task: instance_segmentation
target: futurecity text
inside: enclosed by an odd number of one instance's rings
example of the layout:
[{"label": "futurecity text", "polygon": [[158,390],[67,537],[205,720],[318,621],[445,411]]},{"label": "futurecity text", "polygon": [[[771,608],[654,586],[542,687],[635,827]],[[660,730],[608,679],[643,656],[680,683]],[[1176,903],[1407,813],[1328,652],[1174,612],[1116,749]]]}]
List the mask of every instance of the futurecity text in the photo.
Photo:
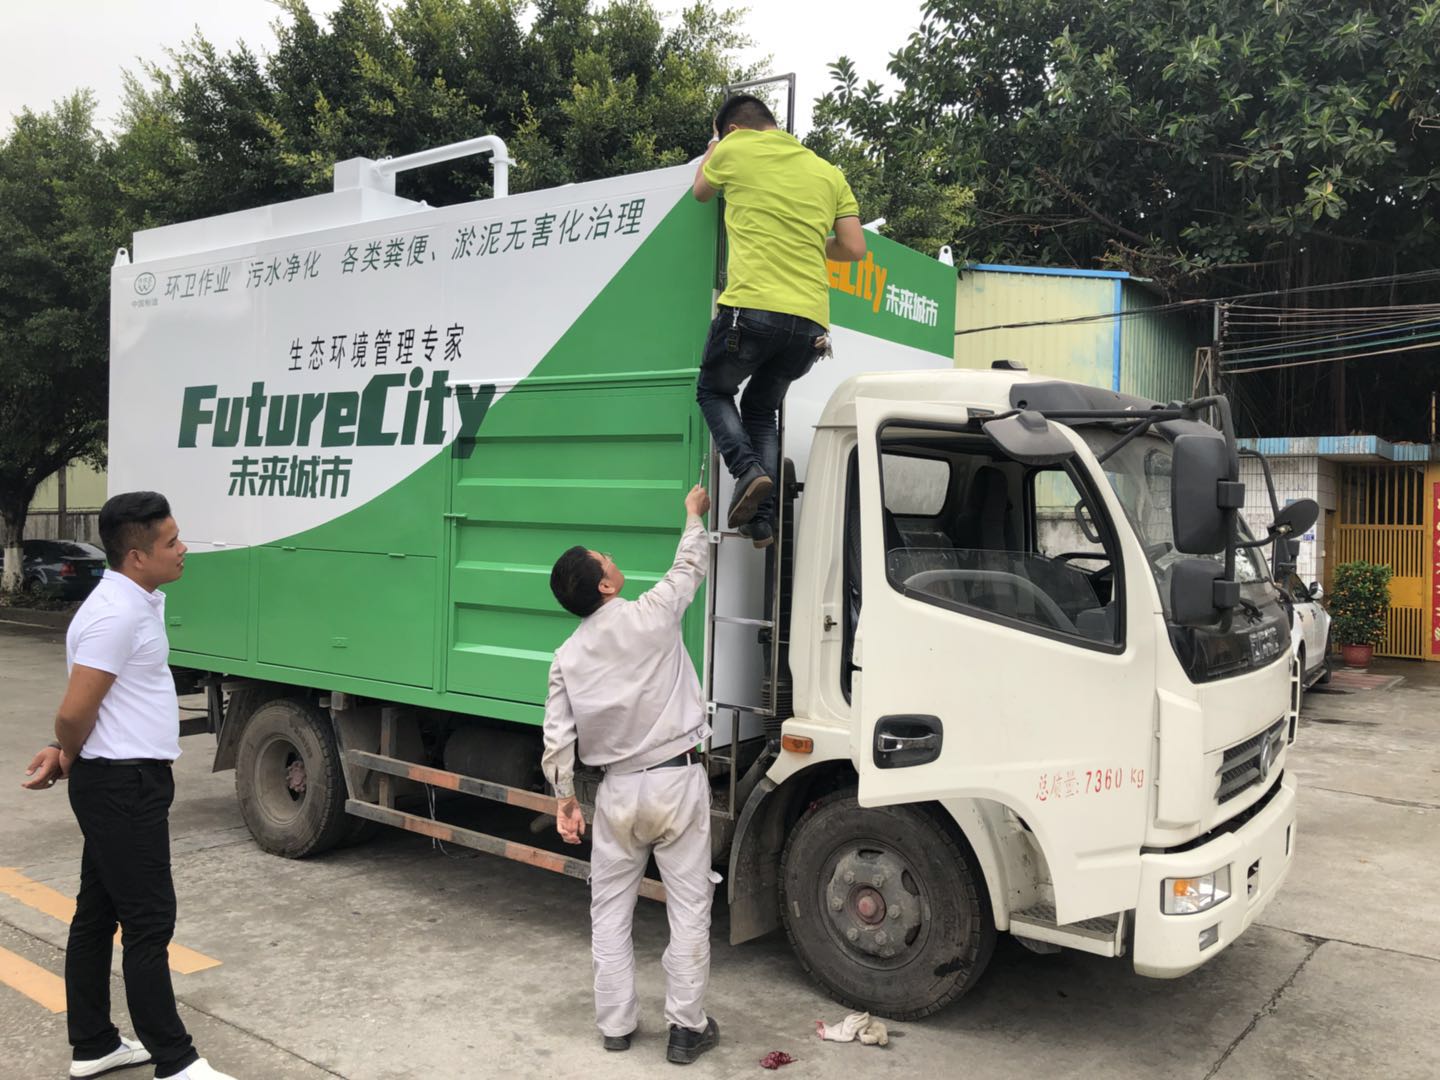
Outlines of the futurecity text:
[{"label": "futurecity text", "polygon": [[[407,373],[374,374],[361,390],[270,394],[264,381],[254,381],[245,395],[222,395],[217,383],[184,388],[178,439],[178,447],[306,447],[384,446],[424,444],[439,445],[445,443],[445,399],[454,395],[459,415],[458,441],[474,437],[495,395],[494,385],[449,384],[447,371],[434,370],[425,386],[425,371],[417,366]],[[386,428],[386,410],[392,393],[404,395],[403,416],[398,427]]]}]

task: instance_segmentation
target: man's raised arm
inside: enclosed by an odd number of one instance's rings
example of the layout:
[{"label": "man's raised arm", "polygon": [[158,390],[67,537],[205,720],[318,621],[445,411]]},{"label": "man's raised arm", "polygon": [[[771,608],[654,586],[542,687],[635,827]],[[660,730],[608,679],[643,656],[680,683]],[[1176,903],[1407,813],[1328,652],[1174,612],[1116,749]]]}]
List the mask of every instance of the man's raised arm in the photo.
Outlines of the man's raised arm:
[{"label": "man's raised arm", "polygon": [[711,506],[708,492],[698,483],[685,497],[686,522],[678,545],[674,564],[661,580],[637,600],[637,604],[656,612],[662,612],[677,620],[683,615],[705,577],[708,569],[708,537],[704,520]]}]

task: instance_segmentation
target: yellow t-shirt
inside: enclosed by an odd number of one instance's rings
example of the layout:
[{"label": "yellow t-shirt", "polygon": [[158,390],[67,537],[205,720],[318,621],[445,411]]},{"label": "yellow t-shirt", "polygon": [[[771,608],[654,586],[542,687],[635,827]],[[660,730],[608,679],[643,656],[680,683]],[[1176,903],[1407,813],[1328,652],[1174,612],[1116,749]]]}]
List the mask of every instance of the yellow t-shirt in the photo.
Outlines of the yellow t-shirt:
[{"label": "yellow t-shirt", "polygon": [[858,204],[842,172],[782,130],[736,129],[719,141],[702,170],[706,182],[724,192],[728,253],[727,286],[718,302],[734,307],[746,307],[800,316],[829,328],[829,281],[825,253],[825,239],[838,218],[859,215]]}]

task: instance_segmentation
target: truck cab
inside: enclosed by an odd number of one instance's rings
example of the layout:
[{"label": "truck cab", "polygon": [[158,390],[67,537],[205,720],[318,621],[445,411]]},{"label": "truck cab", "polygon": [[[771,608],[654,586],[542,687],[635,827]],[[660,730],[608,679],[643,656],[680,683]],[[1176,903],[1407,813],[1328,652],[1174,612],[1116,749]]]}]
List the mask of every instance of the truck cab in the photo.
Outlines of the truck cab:
[{"label": "truck cab", "polygon": [[[1196,561],[1176,547],[1174,440],[1205,435],[1193,420],[1136,423],[1159,404],[1004,370],[860,375],[837,388],[816,427],[798,526],[789,648],[795,715],[783,721],[780,748],[743,808],[731,860],[732,938],[743,939],[782,922],[807,969],[840,999],[893,1016],[921,1016],[964,992],[982,972],[1000,930],[1043,952],[1062,946],[1132,959],[1141,974],[1171,978],[1193,970],[1232,942],[1264,908],[1288,873],[1294,840],[1295,786],[1284,770],[1292,737],[1287,619],[1256,548],[1233,552],[1234,607],[1205,625],[1176,608],[1176,574],[1222,568],[1220,552]],[[991,421],[1018,413],[1064,415],[1045,422],[1046,449],[986,436]],[[755,864],[773,860],[774,897]]]}]

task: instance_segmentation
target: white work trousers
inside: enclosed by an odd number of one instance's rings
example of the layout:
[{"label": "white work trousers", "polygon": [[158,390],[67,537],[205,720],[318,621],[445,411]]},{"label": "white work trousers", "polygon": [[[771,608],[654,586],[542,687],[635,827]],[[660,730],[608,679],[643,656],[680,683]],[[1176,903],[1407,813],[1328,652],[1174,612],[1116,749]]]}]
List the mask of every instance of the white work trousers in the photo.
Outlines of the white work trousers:
[{"label": "white work trousers", "polygon": [[597,1025],[603,1036],[625,1036],[637,1029],[638,1017],[632,925],[639,887],[652,851],[666,889],[670,939],[662,961],[667,979],[665,1022],[700,1031],[708,1024],[703,1005],[710,963],[710,918],[714,884],[719,878],[711,875],[710,807],[711,795],[705,768],[697,764],[624,774],[607,773],[598,790],[592,826],[591,890],[592,948]]}]

